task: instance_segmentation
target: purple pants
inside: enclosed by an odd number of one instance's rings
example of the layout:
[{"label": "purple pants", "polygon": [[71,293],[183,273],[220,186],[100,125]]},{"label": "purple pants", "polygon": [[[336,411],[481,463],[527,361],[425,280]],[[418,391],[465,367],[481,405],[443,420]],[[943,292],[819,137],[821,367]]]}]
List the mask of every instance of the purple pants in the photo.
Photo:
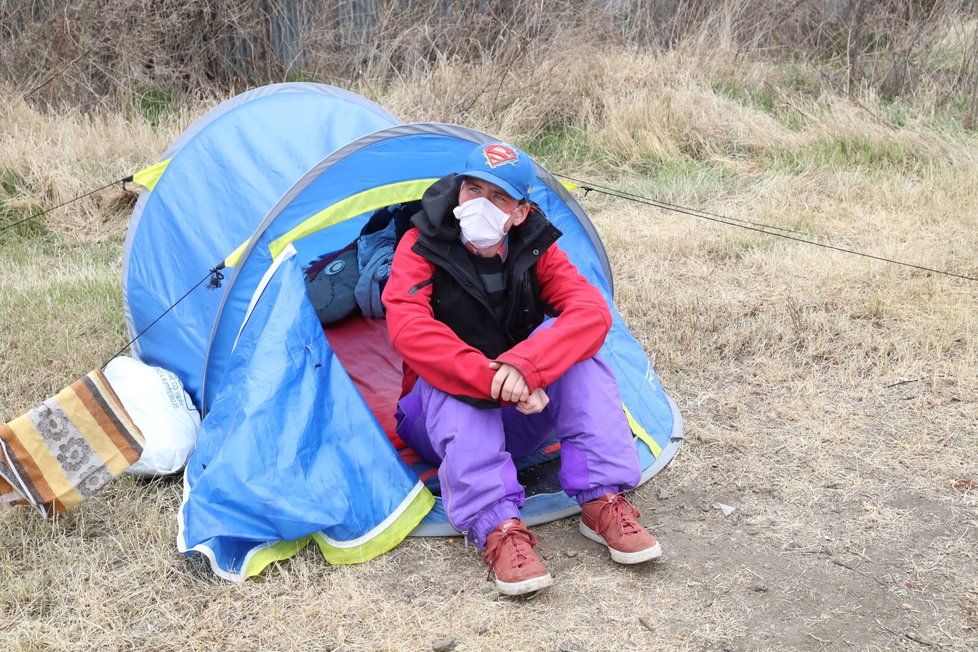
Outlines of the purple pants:
[{"label": "purple pants", "polygon": [[519,518],[525,495],[512,460],[534,452],[553,432],[561,442],[560,482],[565,492],[582,504],[606,493],[634,488],[640,480],[638,457],[613,374],[599,355],[573,365],[563,376],[545,389],[551,402],[541,413],[526,416],[512,406],[489,409],[478,408],[446,394],[419,378],[411,392],[401,398],[397,434],[428,463],[438,467],[442,496],[449,522],[482,549],[487,535],[506,519]]}]

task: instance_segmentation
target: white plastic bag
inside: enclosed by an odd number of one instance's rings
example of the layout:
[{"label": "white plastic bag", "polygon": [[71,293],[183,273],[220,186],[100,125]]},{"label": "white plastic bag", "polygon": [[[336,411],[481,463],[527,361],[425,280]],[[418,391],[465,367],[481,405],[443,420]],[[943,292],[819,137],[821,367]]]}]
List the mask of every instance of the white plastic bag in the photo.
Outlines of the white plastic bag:
[{"label": "white plastic bag", "polygon": [[153,476],[174,473],[182,469],[193,451],[200,424],[200,414],[175,374],[163,368],[150,366],[140,361],[128,357],[120,356],[111,360],[104,370],[104,374],[132,419],[145,437],[144,450],[139,460],[126,471],[134,475]]}]

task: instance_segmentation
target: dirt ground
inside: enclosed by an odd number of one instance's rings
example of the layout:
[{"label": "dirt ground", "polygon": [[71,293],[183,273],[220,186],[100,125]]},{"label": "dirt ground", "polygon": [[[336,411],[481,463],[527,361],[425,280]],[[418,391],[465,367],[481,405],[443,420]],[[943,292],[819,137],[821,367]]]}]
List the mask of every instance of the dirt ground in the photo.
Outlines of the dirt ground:
[{"label": "dirt ground", "polygon": [[[410,540],[393,554],[394,564],[408,573],[400,578],[402,599],[430,604],[456,602],[451,593],[475,594],[467,599],[482,603],[487,615],[451,637],[461,649],[506,649],[492,633],[494,617],[519,614],[530,604],[543,621],[533,628],[535,648],[568,651],[672,649],[719,650],[978,650],[978,564],[975,556],[976,486],[965,477],[955,479],[935,497],[926,478],[916,477],[913,455],[899,456],[884,465],[843,452],[828,452],[835,464],[823,473],[792,477],[792,473],[811,466],[810,449],[793,445],[791,436],[752,452],[706,434],[736,430],[736,423],[722,424],[725,416],[702,405],[694,410],[694,395],[685,399],[688,440],[671,466],[631,496],[664,547],[662,559],[640,567],[616,567],[600,547],[578,535],[576,518],[537,527],[541,552],[555,575],[555,586],[532,599],[500,598],[478,576],[482,568],[470,547],[465,555],[458,540],[428,544]],[[887,409],[891,400],[913,402],[935,397],[918,382],[875,389],[877,407]],[[417,548],[431,545],[438,561],[434,579],[427,561],[413,563]],[[743,411],[768,408],[765,398]]]},{"label": "dirt ground", "polygon": [[[680,462],[633,496],[666,549],[662,560],[636,567],[616,567],[601,548],[577,534],[576,518],[534,528],[541,540],[540,551],[556,578],[553,588],[529,599],[497,597],[473,551],[457,541],[408,541],[381,563],[397,577],[386,580],[386,593],[426,624],[428,610],[459,610],[447,628],[430,630],[430,640],[410,649],[436,649],[454,641],[458,649],[541,649],[566,651],[673,649],[716,650],[803,650],[974,649],[978,638],[978,596],[974,591],[974,508],[936,503],[909,487],[886,496],[847,495],[840,482],[812,488],[823,505],[795,523],[758,515],[787,511],[772,487],[728,481],[733,473],[725,464],[715,464],[692,488],[682,483]],[[868,511],[907,513],[915,525],[900,532],[882,532]],[[525,646],[506,647],[518,622],[525,627]],[[724,517],[719,503],[736,508]],[[361,649],[352,638],[348,649]]]}]

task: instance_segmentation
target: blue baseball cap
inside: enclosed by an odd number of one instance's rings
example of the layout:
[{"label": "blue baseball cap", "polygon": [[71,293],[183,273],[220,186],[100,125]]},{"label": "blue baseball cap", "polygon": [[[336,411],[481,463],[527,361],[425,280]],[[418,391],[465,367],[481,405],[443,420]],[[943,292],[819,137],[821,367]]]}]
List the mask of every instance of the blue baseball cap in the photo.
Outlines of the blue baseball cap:
[{"label": "blue baseball cap", "polygon": [[491,142],[476,146],[469,155],[462,176],[478,178],[496,185],[512,197],[519,200],[528,200],[536,177],[534,164],[526,153],[506,143],[498,142]]}]

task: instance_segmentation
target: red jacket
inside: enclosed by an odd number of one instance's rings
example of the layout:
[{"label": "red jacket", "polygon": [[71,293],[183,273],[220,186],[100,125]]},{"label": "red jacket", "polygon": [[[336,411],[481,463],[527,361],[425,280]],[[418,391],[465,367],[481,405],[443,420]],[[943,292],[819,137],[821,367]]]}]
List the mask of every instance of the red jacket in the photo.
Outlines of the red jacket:
[{"label": "red jacket", "polygon": [[[393,260],[391,274],[383,294],[386,316],[393,346],[405,362],[404,394],[409,391],[418,374],[434,387],[452,395],[491,401],[490,390],[495,371],[489,367],[490,359],[477,349],[465,343],[445,324],[435,319],[431,303],[435,265],[414,250],[420,234],[417,228],[412,228],[400,241]],[[574,266],[563,251],[554,244],[541,254],[535,265],[541,299],[554,309],[556,318],[548,328],[537,330],[530,338],[518,343],[494,360],[514,366],[522,374],[531,392],[539,387],[546,387],[575,363],[593,356],[598,352],[611,326],[611,313],[603,296]]]}]

